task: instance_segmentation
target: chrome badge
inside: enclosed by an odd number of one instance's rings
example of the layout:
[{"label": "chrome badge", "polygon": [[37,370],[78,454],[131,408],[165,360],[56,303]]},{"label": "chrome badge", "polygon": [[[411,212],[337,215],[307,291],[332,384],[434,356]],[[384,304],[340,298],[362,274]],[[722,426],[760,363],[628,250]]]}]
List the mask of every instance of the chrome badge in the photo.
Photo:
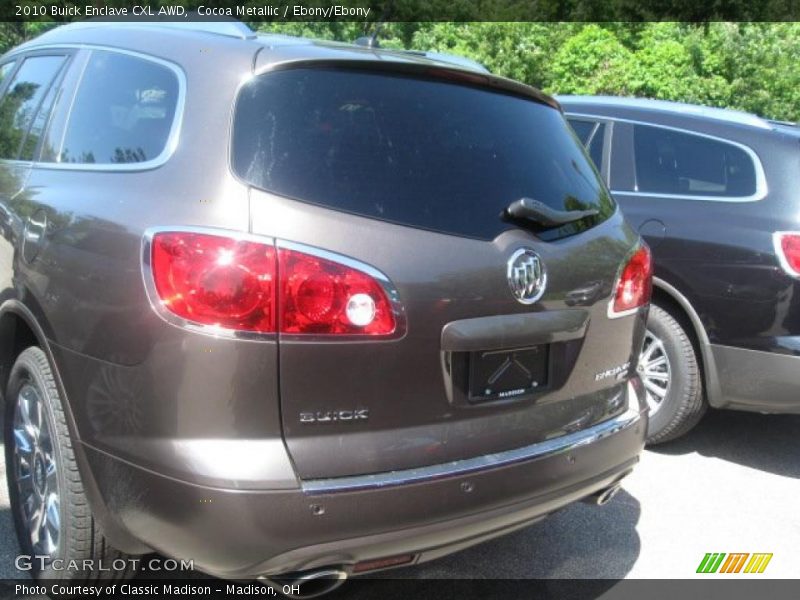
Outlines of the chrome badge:
[{"label": "chrome badge", "polygon": [[595,381],[600,381],[612,377],[619,379],[627,373],[630,367],[630,361],[623,364],[600,372],[595,374]]},{"label": "chrome badge", "polygon": [[298,420],[302,423],[322,423],[345,422],[361,421],[369,419],[369,409],[363,408],[358,408],[350,410],[333,410],[310,412],[301,412]]},{"label": "chrome badge", "polygon": [[532,304],[539,300],[545,291],[547,276],[541,259],[534,251],[526,248],[521,248],[514,252],[508,261],[507,270],[507,275],[509,286],[516,299],[523,304]]}]

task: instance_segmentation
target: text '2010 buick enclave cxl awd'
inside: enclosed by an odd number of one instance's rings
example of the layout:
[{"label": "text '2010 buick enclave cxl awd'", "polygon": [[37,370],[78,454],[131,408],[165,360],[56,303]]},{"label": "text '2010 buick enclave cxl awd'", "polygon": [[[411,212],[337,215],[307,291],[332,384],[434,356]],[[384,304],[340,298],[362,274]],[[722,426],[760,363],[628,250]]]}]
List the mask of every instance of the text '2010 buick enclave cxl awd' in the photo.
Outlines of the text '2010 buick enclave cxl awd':
[{"label": "text '2010 buick enclave cxl awd'", "polygon": [[[608,500],[639,457],[647,427],[643,391],[634,366],[643,340],[651,280],[650,251],[628,227],[553,99],[456,58],[256,35],[240,25],[211,24],[189,26],[76,24],[54,30],[2,57],[0,214],[3,300],[0,315],[8,477],[16,525],[24,552],[71,560],[157,552],[194,561],[196,568],[220,577],[266,581],[290,575],[339,581],[348,575],[431,559],[528,524],[578,499]],[[74,577],[44,566],[36,577]]]}]

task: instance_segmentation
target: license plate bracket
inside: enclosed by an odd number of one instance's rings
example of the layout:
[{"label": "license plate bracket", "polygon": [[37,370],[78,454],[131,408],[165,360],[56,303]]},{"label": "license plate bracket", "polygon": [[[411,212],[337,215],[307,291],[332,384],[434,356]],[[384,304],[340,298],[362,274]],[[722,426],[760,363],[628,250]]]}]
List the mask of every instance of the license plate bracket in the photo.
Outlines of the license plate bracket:
[{"label": "license plate bracket", "polygon": [[548,365],[549,345],[538,345],[529,347],[508,350],[474,351],[469,354],[469,401],[474,403],[509,399],[538,392],[546,388],[548,383],[549,370]]}]

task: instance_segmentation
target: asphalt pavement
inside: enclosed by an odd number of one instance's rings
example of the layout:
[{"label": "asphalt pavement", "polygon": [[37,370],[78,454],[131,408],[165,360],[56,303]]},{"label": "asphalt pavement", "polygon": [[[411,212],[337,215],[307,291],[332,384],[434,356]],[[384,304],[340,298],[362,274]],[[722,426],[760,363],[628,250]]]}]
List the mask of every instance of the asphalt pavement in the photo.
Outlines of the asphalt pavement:
[{"label": "asphalt pavement", "polygon": [[[575,504],[531,527],[428,564],[391,571],[392,577],[465,579],[518,578],[610,579],[637,578],[697,578],[696,569],[706,552],[765,552],[774,554],[762,578],[800,578],[800,416],[768,415],[712,410],[695,430],[681,440],[645,451],[639,466],[625,482],[623,491],[604,507]],[[14,559],[18,551],[8,504],[7,490],[4,483],[0,487],[0,579],[15,577]]]}]

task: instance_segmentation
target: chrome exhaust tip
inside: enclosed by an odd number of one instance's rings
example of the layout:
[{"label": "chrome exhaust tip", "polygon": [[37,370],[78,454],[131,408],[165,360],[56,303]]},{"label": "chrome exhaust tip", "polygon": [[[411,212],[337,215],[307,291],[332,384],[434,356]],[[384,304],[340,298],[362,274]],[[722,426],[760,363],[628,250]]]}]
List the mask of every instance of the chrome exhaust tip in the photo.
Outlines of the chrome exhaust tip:
[{"label": "chrome exhaust tip", "polygon": [[260,576],[256,580],[263,585],[271,588],[285,597],[295,599],[314,598],[328,593],[338,588],[346,581],[348,574],[344,569],[337,567],[328,567],[319,569],[285,574],[277,576]]},{"label": "chrome exhaust tip", "polygon": [[611,501],[621,488],[621,484],[614,484],[587,497],[583,501],[586,503],[602,506]]}]

